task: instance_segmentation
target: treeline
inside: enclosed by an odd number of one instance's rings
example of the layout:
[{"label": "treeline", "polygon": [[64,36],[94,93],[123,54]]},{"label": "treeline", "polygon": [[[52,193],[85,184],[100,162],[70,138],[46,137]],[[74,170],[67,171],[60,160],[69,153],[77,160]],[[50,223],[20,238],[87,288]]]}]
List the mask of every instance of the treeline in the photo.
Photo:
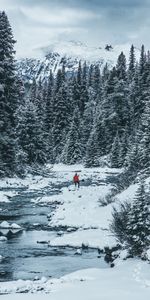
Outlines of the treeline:
[{"label": "treeline", "polygon": [[119,55],[116,66],[109,70],[107,64],[102,71],[98,65],[88,65],[79,63],[78,69],[70,78],[65,70],[65,64],[57,73],[55,79],[51,71],[47,81],[33,81],[32,85],[24,87],[15,72],[14,49],[13,51],[14,41],[10,25],[5,13],[1,11],[0,16],[0,133],[0,176],[10,176],[13,174],[23,174],[29,167],[33,167],[50,163],[62,162],[68,164],[83,163],[88,167],[100,165],[101,158],[105,156],[108,162],[111,167],[124,167],[135,172],[142,170],[149,174],[150,158],[150,54],[146,53],[143,45],[141,49],[140,61],[136,61],[134,47],[132,46],[130,52],[129,63],[127,64],[126,58],[123,52]]}]

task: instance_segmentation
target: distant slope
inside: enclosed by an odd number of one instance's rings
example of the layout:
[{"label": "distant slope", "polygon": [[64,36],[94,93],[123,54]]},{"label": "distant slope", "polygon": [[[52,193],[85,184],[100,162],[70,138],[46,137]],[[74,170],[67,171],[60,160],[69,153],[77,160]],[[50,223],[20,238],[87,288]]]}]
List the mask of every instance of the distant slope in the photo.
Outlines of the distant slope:
[{"label": "distant slope", "polygon": [[[98,64],[102,69],[107,62],[109,67],[112,67],[116,62],[119,54],[123,51],[126,55],[128,60],[128,58],[130,47],[129,45],[123,47],[117,46],[110,48],[105,45],[100,47],[90,47],[80,42],[71,41],[67,42],[57,42],[51,45],[34,49],[33,56],[35,52],[35,58],[25,58],[17,60],[17,70],[21,78],[25,81],[30,81],[34,78],[38,81],[40,77],[44,81],[49,75],[50,69],[56,75],[58,69],[62,67],[63,64],[65,64],[66,70],[69,73],[75,72],[77,70],[79,61],[84,62],[86,59],[87,65],[91,64]],[[139,57],[139,50],[137,50],[137,54]]]}]

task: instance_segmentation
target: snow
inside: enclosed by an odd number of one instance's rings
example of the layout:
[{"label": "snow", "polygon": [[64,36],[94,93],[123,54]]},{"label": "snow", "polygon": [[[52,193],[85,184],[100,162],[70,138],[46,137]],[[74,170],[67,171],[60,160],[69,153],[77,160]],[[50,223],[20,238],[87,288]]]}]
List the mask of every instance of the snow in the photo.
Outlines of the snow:
[{"label": "snow", "polygon": [[[129,44],[117,45],[112,45],[113,49],[109,51],[108,52],[105,48],[106,45],[102,42],[99,47],[91,46],[86,44],[79,41],[69,40],[63,40],[63,41],[59,39],[50,44],[47,43],[40,46],[39,45],[34,47],[34,49],[30,49],[30,54],[28,51],[28,57],[33,58],[37,58],[37,61],[41,60],[45,58],[45,65],[47,66],[49,61],[48,60],[46,55],[51,55],[53,59],[52,61],[56,63],[54,58],[57,58],[57,66],[61,60],[62,57],[66,57],[69,63],[71,61],[85,60],[91,63],[97,62],[101,61],[103,63],[107,63],[106,62],[112,66],[116,63],[116,60],[119,55],[122,51],[126,54],[127,57],[129,57],[129,52],[131,45]],[[135,49],[137,58],[139,57],[140,53],[139,49]],[[55,69],[53,65],[52,67]]]},{"label": "snow", "polygon": [[[3,187],[25,187],[27,192],[33,190],[37,192],[45,187],[50,186],[54,183],[68,184],[68,187],[63,187],[60,194],[47,196],[38,197],[33,200],[35,204],[44,203],[56,205],[55,211],[51,214],[47,210],[47,215],[50,220],[47,224],[51,227],[63,227],[67,230],[59,230],[57,235],[45,236],[45,241],[51,246],[71,246],[76,248],[74,255],[82,255],[82,245],[89,247],[102,249],[115,246],[117,242],[115,238],[110,231],[110,224],[112,217],[112,207],[126,200],[132,202],[138,187],[138,183],[133,184],[122,192],[112,197],[113,202],[105,206],[101,206],[101,201],[111,194],[114,187],[108,180],[109,176],[118,176],[123,170],[104,168],[85,168],[81,165],[69,166],[65,166],[61,163],[53,167],[52,176],[48,178],[42,178],[42,176],[29,176],[24,179],[14,178],[16,179],[4,179],[0,182]],[[119,252],[119,256],[115,261],[115,268],[93,269],[80,270],[71,274],[58,278],[42,278],[40,279],[36,276],[34,281],[26,281],[20,280],[13,282],[1,282],[0,287],[1,300],[35,300],[64,300],[68,299],[75,300],[77,299],[82,300],[141,300],[149,300],[150,290],[150,280],[149,263],[138,259],[126,259],[127,255],[127,250]],[[78,190],[73,186],[72,181],[73,176],[76,171],[80,174],[81,186]],[[5,221],[0,224],[0,227],[7,228],[20,228],[19,224],[10,224]],[[150,250],[147,250],[146,256],[150,261]],[[0,239],[1,242],[8,240],[3,235]],[[52,166],[48,165],[50,171]]]},{"label": "snow", "polygon": [[0,223],[0,228],[4,228],[5,229],[10,228],[10,224],[6,221],[4,221]]},{"label": "snow", "polygon": [[7,241],[7,237],[1,236],[0,237],[0,242]]},{"label": "snow", "polygon": [[0,191],[0,202],[10,202],[10,198],[18,194],[16,193],[18,192],[10,191],[6,191],[8,192],[4,191]]},{"label": "snow", "polygon": [[120,193],[115,197],[116,199],[117,201],[117,199],[121,202],[127,201],[128,202],[132,202],[134,198],[136,193],[139,186],[139,184],[135,183],[137,184],[133,184],[131,185],[126,189],[122,192]]},{"label": "snow", "polygon": [[13,229],[21,229],[21,226],[15,223],[14,223],[10,225],[10,228]]},{"label": "snow", "polygon": [[150,249],[148,249],[146,253],[147,258],[150,262]]},{"label": "snow", "polygon": [[16,230],[21,229],[22,229],[21,226],[15,223],[13,223],[11,224],[6,221],[4,221],[0,223],[0,228],[7,229],[18,229]]},{"label": "snow", "polygon": [[77,249],[75,253],[75,255],[82,255],[82,249]]},{"label": "snow", "polygon": [[[150,290],[150,278],[149,265],[145,262],[138,260],[130,260],[118,263],[115,268],[97,269],[90,269],[82,270],[69,274],[58,279],[50,279],[42,278],[41,280],[29,281],[25,281],[19,280],[15,282],[2,282],[0,287],[1,299],[4,300],[19,300],[20,298],[23,300],[46,300],[50,299],[55,300],[64,300],[68,299],[75,300],[77,299],[82,300],[119,300],[142,300],[140,299],[149,300]],[[29,291],[29,293],[22,293],[24,291]],[[4,295],[4,294],[9,293],[11,294]],[[17,294],[21,292],[21,295]]]},{"label": "snow", "polygon": [[[4,92],[4,84],[0,84],[0,92]],[[2,67],[1,69],[0,67],[0,71],[3,71]]]},{"label": "snow", "polygon": [[56,195],[54,196],[52,197],[54,198],[47,196],[39,197],[35,199],[32,199],[32,202],[37,204],[44,203],[50,204],[57,203],[61,203],[64,201],[61,199],[57,197],[59,196]]},{"label": "snow", "polygon": [[66,246],[68,245],[74,247],[82,247],[82,244],[86,245],[92,248],[97,248],[104,249],[104,247],[108,247],[109,246],[110,248],[116,245],[116,241],[114,237],[109,233],[107,231],[99,229],[95,229],[81,230],[81,229],[77,231],[69,234],[64,234],[63,236],[54,238],[50,243],[51,246]]},{"label": "snow", "polygon": [[[74,174],[76,171],[80,175],[81,185],[79,189],[77,189],[72,185],[62,188],[61,194],[48,197],[48,200],[45,196],[39,201],[46,201],[49,203],[57,202],[62,204],[57,206],[56,211],[50,218],[49,227],[56,227],[63,226],[68,228],[66,233],[62,234],[62,232],[55,238],[51,240],[50,245],[55,246],[68,245],[76,247],[81,247],[83,243],[89,245],[89,247],[98,248],[103,248],[109,245],[111,247],[116,244],[116,240],[109,230],[110,221],[112,217],[112,204],[102,207],[100,201],[110,194],[113,187],[111,184],[106,183],[107,177],[113,174],[115,176],[119,174],[122,170],[114,169],[109,169],[108,167],[102,168],[91,168],[89,169],[85,168],[81,165],[67,166],[62,164],[54,165],[53,171],[57,173],[57,181],[60,182],[68,181],[72,180]],[[83,184],[88,180],[92,180],[90,185]],[[76,228],[77,232],[72,232]]]},{"label": "snow", "polygon": [[[111,210],[109,206],[104,208],[100,207],[99,200],[101,198],[103,198],[110,192],[111,186],[91,186],[86,187],[82,186],[79,190],[74,190],[74,188],[72,185],[69,189],[64,187],[61,194],[57,196],[57,200],[64,204],[58,207],[49,225],[57,226],[62,225],[62,226],[79,227],[88,228],[92,226],[97,227],[106,227],[108,223],[108,220],[111,216]],[[107,215],[107,218],[104,216]]]},{"label": "snow", "polygon": [[[116,61],[122,50],[128,59],[131,45],[127,44],[123,45],[115,45],[112,50],[108,51],[105,48],[106,45],[102,44],[98,47],[94,47],[83,44],[79,42],[69,41],[61,41],[59,40],[52,44],[39,47],[35,47],[34,51],[30,49],[31,51],[29,58],[22,58],[18,59],[17,64],[17,70],[21,78],[25,81],[32,83],[34,77],[37,80],[41,79],[44,80],[48,77],[51,69],[55,77],[57,73],[62,66],[63,61],[65,60],[65,66],[66,72],[71,74],[77,71],[79,62],[80,60],[82,64],[86,60],[87,65],[93,64],[98,65],[102,68],[107,64],[110,69],[115,65],[117,61]],[[136,58],[138,59],[140,55],[140,50],[136,48],[135,49]]]}]

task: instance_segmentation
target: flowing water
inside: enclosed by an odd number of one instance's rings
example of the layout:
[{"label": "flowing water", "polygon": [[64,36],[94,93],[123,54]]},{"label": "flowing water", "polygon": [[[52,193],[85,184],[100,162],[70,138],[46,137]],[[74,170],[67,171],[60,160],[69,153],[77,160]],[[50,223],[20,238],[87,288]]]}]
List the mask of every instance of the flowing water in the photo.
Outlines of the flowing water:
[{"label": "flowing water", "polygon": [[[37,243],[37,241],[49,241],[57,235],[58,231],[63,228],[57,228],[57,229],[48,227],[48,222],[47,215],[53,213],[55,209],[55,205],[43,203],[41,205],[33,203],[33,200],[40,196],[44,196],[55,195],[61,193],[62,184],[58,185],[48,186],[38,191],[29,191],[24,188],[20,189],[15,189],[19,194],[13,197],[9,203],[0,203],[0,222],[5,221],[18,223],[23,229],[22,231],[2,229],[0,229],[0,235],[7,236],[7,241],[0,242],[0,255],[2,255],[3,259],[0,263],[0,281],[4,281],[22,279],[28,279],[41,278],[42,276],[51,277],[58,277],[77,270],[85,268],[93,268],[97,267],[104,268],[108,267],[103,258],[99,258],[97,250],[92,249],[84,250],[82,255],[75,255],[75,249],[67,247],[51,247],[45,243]],[[9,189],[14,191],[13,187]],[[8,189],[2,189],[7,191]]]}]

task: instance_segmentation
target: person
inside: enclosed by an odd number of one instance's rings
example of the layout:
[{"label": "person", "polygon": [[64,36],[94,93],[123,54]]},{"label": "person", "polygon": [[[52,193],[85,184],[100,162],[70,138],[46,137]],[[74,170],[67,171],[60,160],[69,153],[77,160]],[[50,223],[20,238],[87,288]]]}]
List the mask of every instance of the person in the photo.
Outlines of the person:
[{"label": "person", "polygon": [[79,189],[80,183],[79,176],[76,172],[73,178],[73,181],[75,185],[75,188],[77,185]]}]

